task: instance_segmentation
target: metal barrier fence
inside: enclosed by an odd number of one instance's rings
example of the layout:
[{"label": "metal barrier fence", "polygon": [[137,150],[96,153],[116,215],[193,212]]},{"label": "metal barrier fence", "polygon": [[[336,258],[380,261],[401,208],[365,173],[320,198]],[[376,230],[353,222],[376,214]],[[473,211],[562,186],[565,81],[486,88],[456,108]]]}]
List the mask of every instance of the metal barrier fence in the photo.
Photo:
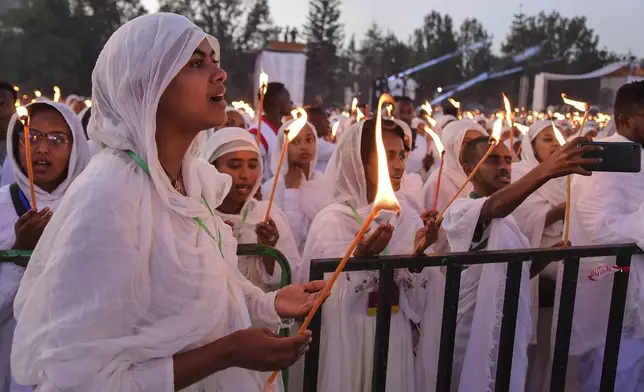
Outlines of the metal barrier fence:
[{"label": "metal barrier fence", "polygon": [[[495,392],[505,392],[509,389],[522,268],[522,262],[538,259],[564,260],[563,283],[561,291],[550,385],[550,392],[564,391],[580,258],[604,256],[617,256],[616,264],[620,267],[630,267],[632,255],[643,253],[635,244],[619,244],[621,245],[538,249],[461,253],[432,256],[392,256],[351,259],[344,271],[379,271],[378,306],[376,320],[375,343],[372,376],[372,392],[385,392],[391,312],[394,270],[403,268],[446,267],[446,279],[437,378],[436,391],[443,392],[450,390],[461,273],[467,265],[508,262],[496,375]],[[627,268],[614,276],[602,371],[600,392],[613,392],[629,275]],[[304,391],[313,392],[317,390],[317,384],[320,347],[321,312],[317,312],[309,327],[315,337],[306,355],[305,362]],[[323,279],[324,273],[334,272],[341,259],[312,260],[310,271],[310,280]]]}]

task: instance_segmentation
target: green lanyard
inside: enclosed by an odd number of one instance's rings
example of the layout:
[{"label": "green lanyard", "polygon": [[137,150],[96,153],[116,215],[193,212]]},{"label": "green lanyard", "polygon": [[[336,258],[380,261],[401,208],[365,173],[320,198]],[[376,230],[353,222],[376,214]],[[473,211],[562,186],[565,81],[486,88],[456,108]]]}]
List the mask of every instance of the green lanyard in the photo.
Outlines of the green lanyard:
[{"label": "green lanyard", "polygon": [[[218,238],[215,237],[201,219],[197,217],[191,218],[203,229],[204,229],[209,236],[215,241],[216,241],[221,254],[223,257],[223,250],[222,237],[218,228],[217,232]],[[137,164],[140,167],[150,176],[149,166],[135,153],[131,151],[127,151],[128,154]],[[202,200],[204,204],[208,209],[210,213],[214,216],[214,214],[212,210],[209,206],[206,200],[202,196]]]},{"label": "green lanyard", "polygon": [[[364,221],[355,208],[354,208],[350,206],[351,210],[352,209],[355,219],[359,225],[361,225],[365,222]],[[382,253],[385,256],[389,255],[388,254],[388,246],[387,246]],[[367,235],[369,234],[365,234],[365,237],[369,236]]]}]

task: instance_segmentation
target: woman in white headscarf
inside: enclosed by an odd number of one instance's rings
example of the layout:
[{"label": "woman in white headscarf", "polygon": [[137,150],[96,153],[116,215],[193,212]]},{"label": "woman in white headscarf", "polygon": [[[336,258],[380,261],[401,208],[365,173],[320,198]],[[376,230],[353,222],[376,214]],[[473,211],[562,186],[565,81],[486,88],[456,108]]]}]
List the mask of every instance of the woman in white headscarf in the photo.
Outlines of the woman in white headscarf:
[{"label": "woman in white headscarf", "polygon": [[255,370],[268,371],[291,365],[306,348],[311,334],[281,340],[263,326],[276,331],[283,317],[299,317],[307,313],[322,283],[290,286],[267,295],[242,276],[237,267],[236,244],[231,228],[211,211],[219,205],[230,188],[230,178],[196,157],[201,148],[197,134],[225,122],[225,72],[219,67],[219,43],[183,16],[156,13],[134,19],[118,29],[107,42],[96,63],[92,78],[93,111],[88,135],[104,146],[69,190],[36,246],[15,300],[14,310],[17,321],[11,362],[14,378],[23,385],[37,385],[39,391],[260,391],[266,377]]},{"label": "woman in white headscarf", "polygon": [[403,174],[400,190],[397,192],[397,196],[406,200],[419,214],[423,214],[423,181],[421,177],[418,173],[407,171],[407,165],[409,162],[412,145],[411,143],[413,135],[411,128],[404,121],[396,119],[391,120],[401,127],[405,135],[405,142],[407,149],[407,157],[405,163],[405,171]]},{"label": "woman in white headscarf", "polygon": [[[14,171],[15,183],[0,188],[0,249],[32,250],[72,181],[83,171],[89,160],[88,150],[82,126],[79,120],[69,107],[63,104],[48,101],[26,105],[30,116],[36,202],[39,211],[31,211],[29,180],[27,176],[23,126],[15,114],[8,126],[7,149]],[[13,301],[19,286],[20,280],[24,272],[24,268],[11,263],[0,263],[0,391],[15,391],[20,390],[15,386],[9,387],[10,374],[9,365],[12,338],[15,325],[13,314]]]},{"label": "woman in white headscarf", "polygon": [[[533,248],[546,248],[551,247],[561,241],[564,223],[565,207],[565,178],[553,178],[540,187],[525,200],[512,214],[521,230],[525,234]],[[552,317],[552,308],[541,308],[539,302],[539,277],[530,280],[533,301],[531,310],[533,326],[533,332],[529,354],[530,365],[528,375],[527,391],[541,391],[545,382],[549,369],[548,364],[550,353],[550,329]],[[512,165],[512,182],[516,182],[552,155],[561,146],[556,139],[551,121],[537,121],[530,126],[528,131],[523,137],[521,143],[521,161]],[[552,288],[555,284],[557,273],[557,263],[551,263],[540,272],[540,276],[552,281]]]},{"label": "woman in white headscarf", "polygon": [[[377,187],[377,156],[375,152],[374,121],[368,120],[354,125],[341,139],[325,173],[325,177],[334,196],[333,203],[319,213],[312,224],[303,256],[301,279],[308,279],[311,260],[342,257],[371,210]],[[375,325],[373,299],[377,298],[377,271],[344,272],[336,283],[323,308],[319,382],[318,392],[344,391],[365,392],[371,390],[371,375],[373,356]],[[435,382],[444,282],[443,276],[438,269],[426,269],[417,274],[406,270],[396,270],[395,277],[396,286],[400,295],[392,314],[389,347],[387,390],[405,392],[433,390]],[[434,242],[438,228],[434,223],[424,226],[417,212],[401,199],[401,212],[397,215],[382,213],[374,222],[368,235],[363,238],[354,253],[356,257],[382,255],[411,254],[419,241]],[[388,157],[390,175],[394,192],[400,187],[406,151],[402,129],[390,120],[383,120],[383,140]],[[410,322],[421,325],[417,357],[415,362],[413,336]]]},{"label": "woman in white headscarf", "polygon": [[[230,175],[232,179],[232,185],[229,193],[215,212],[226,222],[233,225],[233,232],[239,243],[258,243],[274,247],[285,255],[291,267],[292,274],[296,276],[300,261],[300,255],[285,214],[276,206],[272,206],[270,223],[263,222],[268,204],[268,201],[258,201],[253,197],[260,186],[262,170],[260,152],[254,137],[246,129],[229,127],[218,130],[209,138],[204,147],[203,158],[215,166],[219,172]],[[282,271],[279,265],[271,257],[240,256],[238,266],[243,275],[254,284],[267,292],[279,288]]]},{"label": "woman in white headscarf", "polygon": [[[460,186],[466,182],[467,178],[461,162],[461,154],[466,144],[470,141],[478,137],[488,135],[486,131],[477,123],[469,119],[464,119],[451,122],[443,129],[441,140],[444,146],[445,150],[444,164],[436,208],[439,212],[444,209],[457,192]],[[439,171],[437,170],[431,174],[424,187],[424,206],[426,210],[432,209],[435,202]],[[460,195],[460,197],[468,197],[472,189],[472,185],[468,183],[465,189]]]},{"label": "woman in white headscarf", "polygon": [[[299,249],[303,250],[311,223],[318,212],[329,204],[328,190],[324,183],[322,173],[314,169],[317,162],[317,129],[309,121],[290,143],[280,171],[279,178],[273,177],[262,185],[261,192],[263,200],[269,200],[274,181],[277,181],[274,198],[274,204],[284,211],[287,217]],[[271,172],[276,174],[284,139],[284,133],[294,119],[283,124],[278,131],[276,144],[272,151],[271,160]]]}]

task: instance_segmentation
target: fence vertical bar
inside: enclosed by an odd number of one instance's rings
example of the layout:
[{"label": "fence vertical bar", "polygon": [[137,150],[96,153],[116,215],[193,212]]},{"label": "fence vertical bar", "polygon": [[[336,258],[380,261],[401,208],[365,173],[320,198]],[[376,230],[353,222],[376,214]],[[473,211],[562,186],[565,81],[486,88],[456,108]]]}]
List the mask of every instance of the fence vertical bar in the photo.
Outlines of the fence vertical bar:
[{"label": "fence vertical bar", "polygon": [[371,388],[372,392],[385,392],[386,386],[389,341],[391,320],[391,311],[393,300],[394,278],[394,270],[386,266],[382,266],[379,271],[378,307],[377,309],[375,338]]},{"label": "fence vertical bar", "polygon": [[628,271],[630,267],[632,254],[623,254],[617,256],[616,264],[621,267],[626,269],[622,272],[618,272],[614,274],[614,278],[612,292],[607,331],[602,369],[602,373],[600,385],[600,392],[610,392],[614,391],[616,374],[622,331],[628,285],[629,273]]},{"label": "fence vertical bar", "polygon": [[503,313],[499,345],[495,386],[495,392],[504,392],[509,391],[515,335],[517,314],[519,302],[522,270],[523,266],[523,262],[511,262],[507,264],[507,271],[505,285],[505,290],[503,308]]},{"label": "fence vertical bar", "polygon": [[[303,386],[303,390],[306,392],[313,392],[317,391],[317,386],[319,365],[319,361],[321,333],[322,308],[313,318],[308,328],[312,333],[313,338],[305,355],[305,364]],[[316,260],[311,261],[309,281],[321,280],[324,278],[324,274],[315,262]]]},{"label": "fence vertical bar", "polygon": [[550,385],[550,392],[556,392],[562,391],[565,386],[567,367],[574,309],[578,277],[579,265],[580,260],[579,257],[570,257],[564,261],[562,283],[559,305],[559,310],[557,316],[557,324]]},{"label": "fence vertical bar", "polygon": [[455,339],[459,297],[462,266],[451,264],[447,266],[445,290],[443,309],[441,335],[437,375],[437,380],[436,391],[449,391],[451,387],[451,382]]}]

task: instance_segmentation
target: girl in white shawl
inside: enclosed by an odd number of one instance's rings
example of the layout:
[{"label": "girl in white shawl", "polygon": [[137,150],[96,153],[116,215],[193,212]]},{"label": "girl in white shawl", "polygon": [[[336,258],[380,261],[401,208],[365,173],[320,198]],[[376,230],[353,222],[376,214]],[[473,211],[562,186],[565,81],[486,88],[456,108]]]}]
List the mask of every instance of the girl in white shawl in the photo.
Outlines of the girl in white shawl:
[{"label": "girl in white shawl", "polygon": [[211,211],[222,202],[230,186],[230,178],[196,157],[201,148],[197,135],[203,130],[225,122],[225,73],[219,66],[219,45],[185,17],[173,14],[157,13],[136,18],[119,28],[107,42],[96,63],[92,78],[94,106],[89,128],[90,137],[104,146],[67,192],[36,247],[15,300],[14,310],[17,321],[11,362],[14,378],[21,384],[38,386],[38,391],[260,391],[266,377],[253,370],[270,371],[292,364],[306,347],[311,333],[283,340],[267,330],[250,326],[279,327],[281,317],[299,317],[307,313],[322,282],[292,286],[267,295],[243,277],[237,268],[236,243],[230,227]]},{"label": "girl in white shawl", "polygon": [[[33,250],[43,231],[72,181],[83,171],[90,159],[81,122],[69,107],[63,104],[49,101],[27,105],[30,116],[32,147],[32,160],[34,168],[35,192],[38,211],[31,211],[29,181],[27,177],[23,126],[15,114],[11,120],[8,129],[7,147],[8,155],[12,161],[16,183],[0,188],[0,249]],[[13,315],[13,301],[25,268],[9,263],[0,263],[0,390],[9,391],[9,363],[12,339],[15,322]],[[20,200],[20,215],[12,200],[12,195]],[[12,386],[11,391],[18,390]]]},{"label": "girl in white shawl", "polygon": [[[333,203],[319,213],[312,224],[303,256],[301,280],[308,279],[311,260],[342,257],[365,218],[369,215],[376,192],[376,165],[374,121],[368,120],[355,125],[342,137],[325,173],[334,196]],[[370,391],[375,329],[375,317],[370,316],[368,309],[378,287],[377,272],[343,272],[323,308],[319,384],[320,392],[342,391],[363,392]],[[399,293],[399,311],[392,312],[387,379],[387,391],[408,392],[433,390],[435,381],[444,284],[444,278],[438,269],[425,269],[420,275],[402,269],[395,272],[395,280]],[[427,243],[433,243],[439,228],[434,224],[424,227],[416,211],[401,200],[401,213],[395,217],[383,213],[372,226],[369,235],[362,240],[354,253],[355,257],[383,254],[411,254],[416,244],[428,235]],[[391,121],[383,120],[383,139],[389,162],[390,175],[394,192],[399,188],[404,167],[405,148],[401,129]],[[421,336],[415,365],[410,321],[421,326]]]},{"label": "girl in white shawl", "polygon": [[[464,171],[461,160],[461,154],[464,147],[470,141],[478,137],[488,135],[486,131],[477,123],[469,119],[465,119],[449,122],[442,131],[441,140],[445,149],[445,158],[436,208],[437,211],[442,211],[454,196],[461,185],[467,180],[467,176]],[[435,201],[439,170],[436,170],[431,174],[424,187],[425,209],[429,210],[433,208]],[[468,184],[465,190],[461,193],[460,197],[467,197],[470,193],[472,189],[471,184]],[[440,160],[440,156],[436,159]]]},{"label": "girl in white shawl", "polygon": [[[287,154],[282,164],[279,178],[273,177],[262,185],[261,192],[263,200],[269,200],[274,181],[278,181],[274,198],[274,204],[284,211],[287,217],[299,249],[303,250],[307,238],[310,225],[317,213],[329,204],[328,190],[322,180],[322,173],[314,169],[317,162],[317,130],[312,124],[307,122],[295,139],[288,143]],[[293,120],[283,123],[278,132],[276,143],[272,151],[271,160],[271,172],[276,174],[284,139],[284,132],[291,124]]]},{"label": "girl in white shawl", "polygon": [[[233,231],[239,243],[258,243],[274,247],[283,253],[289,262],[294,277],[300,262],[300,256],[286,217],[279,207],[273,206],[271,210],[271,218],[268,223],[263,223],[268,203],[267,201],[258,201],[253,197],[260,185],[262,170],[260,151],[254,138],[245,128],[231,128],[218,129],[207,141],[203,151],[203,157],[217,168],[219,172],[230,175],[233,183],[227,196],[216,210],[216,214],[226,222],[233,225]],[[243,275],[254,284],[267,292],[279,288],[282,271],[279,265],[269,256],[262,257],[246,256],[239,258],[238,266]]]}]

